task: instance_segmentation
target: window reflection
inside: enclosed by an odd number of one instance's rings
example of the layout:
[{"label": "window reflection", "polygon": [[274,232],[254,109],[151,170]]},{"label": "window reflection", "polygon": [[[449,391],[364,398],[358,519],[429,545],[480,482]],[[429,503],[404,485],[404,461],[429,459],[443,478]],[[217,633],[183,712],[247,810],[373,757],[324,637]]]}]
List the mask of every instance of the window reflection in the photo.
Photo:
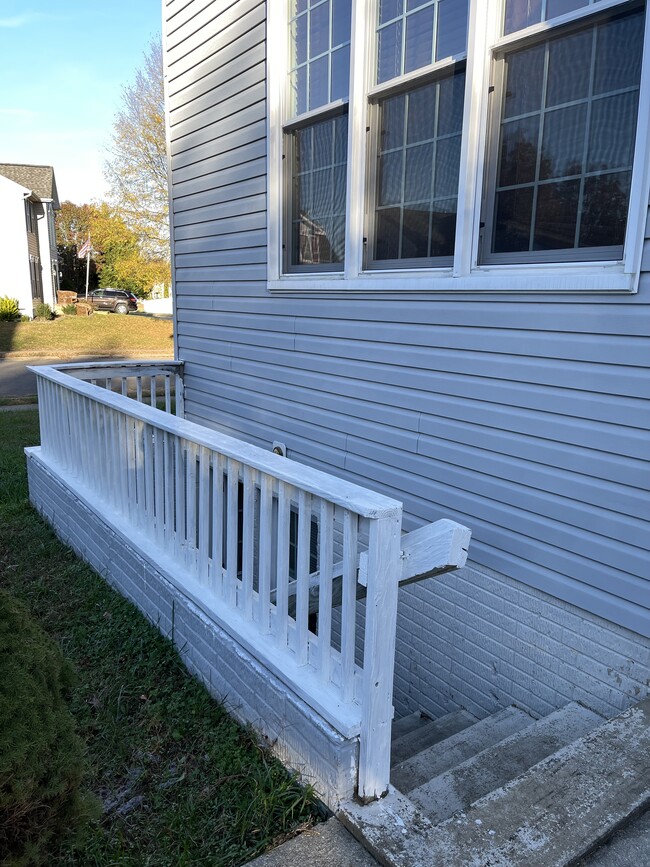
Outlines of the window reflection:
[{"label": "window reflection", "polygon": [[505,86],[494,209],[492,253],[572,249],[593,246],[621,246],[624,240],[637,118],[643,26],[642,10],[602,20],[582,29],[507,55],[505,59]]},{"label": "window reflection", "polygon": [[406,93],[383,100],[380,106],[380,136],[379,141],[373,258],[379,261],[451,257],[454,250],[463,102],[465,76],[463,71]]},{"label": "window reflection", "polygon": [[468,0],[383,0],[379,3],[377,81],[381,83],[422,68],[442,59],[459,55],[466,51],[467,37]]},{"label": "window reflection", "polygon": [[295,266],[308,265],[339,265],[344,261],[347,161],[347,115],[341,115],[298,130],[293,133],[293,180],[294,184],[292,218],[291,264]]}]

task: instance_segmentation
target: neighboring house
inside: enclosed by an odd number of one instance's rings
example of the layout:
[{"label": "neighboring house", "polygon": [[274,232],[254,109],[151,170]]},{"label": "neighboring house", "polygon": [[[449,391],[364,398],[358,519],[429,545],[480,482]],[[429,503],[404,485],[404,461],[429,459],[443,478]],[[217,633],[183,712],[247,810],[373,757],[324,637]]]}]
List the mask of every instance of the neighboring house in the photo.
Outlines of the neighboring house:
[{"label": "neighboring house", "polygon": [[[191,669],[241,717],[264,731],[284,760],[307,771],[332,807],[357,791],[364,800],[383,794],[388,786],[391,718],[421,709],[434,719],[462,708],[482,721],[509,704],[541,717],[575,700],[610,718],[648,694],[650,679],[650,243],[647,226],[650,179],[650,15],[638,0],[389,0],[171,0],[163,5],[170,166],[175,362],[73,366],[39,373],[40,449],[27,450],[31,499],[60,535],[173,638]],[[110,457],[98,465],[73,442]]]},{"label": "neighboring house", "polygon": [[164,4],[169,125],[177,354],[184,363],[186,417],[270,449],[274,439],[286,443],[289,456],[403,500],[407,530],[446,516],[472,528],[471,569],[401,590],[395,680],[397,715],[420,708],[435,716],[461,705],[482,714],[514,701],[543,713],[574,697],[610,714],[647,692],[650,669],[650,411],[650,242],[647,238],[649,161],[650,45],[645,2],[489,0],[231,2],[197,0]]},{"label": "neighboring house", "polygon": [[54,220],[56,211],[60,209],[53,167],[13,164],[0,164],[0,234],[4,247],[2,284],[0,294],[18,299],[22,313],[31,317],[34,303],[42,301],[53,307],[57,302],[57,294],[59,286],[59,267]]}]

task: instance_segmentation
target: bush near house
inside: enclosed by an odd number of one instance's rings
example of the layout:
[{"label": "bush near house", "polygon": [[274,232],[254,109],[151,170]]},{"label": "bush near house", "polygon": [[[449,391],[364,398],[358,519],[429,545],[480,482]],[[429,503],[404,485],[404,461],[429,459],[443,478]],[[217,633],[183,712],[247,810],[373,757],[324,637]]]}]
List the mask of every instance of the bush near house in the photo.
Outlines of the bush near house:
[{"label": "bush near house", "polygon": [[72,716],[66,700],[72,681],[72,670],[55,644],[30,616],[26,608],[5,592],[0,590],[0,790],[0,860],[3,865],[42,864],[55,841],[86,822],[97,811],[94,800],[81,794],[80,788],[84,767],[84,746],[76,733]]},{"label": "bush near house", "polygon": [[54,314],[52,309],[49,304],[42,302],[38,302],[34,307],[34,318],[40,320],[44,320],[48,321],[54,319]]},{"label": "bush near house", "polygon": [[18,300],[5,296],[0,296],[0,321],[10,322],[15,321],[20,321],[21,315]]}]

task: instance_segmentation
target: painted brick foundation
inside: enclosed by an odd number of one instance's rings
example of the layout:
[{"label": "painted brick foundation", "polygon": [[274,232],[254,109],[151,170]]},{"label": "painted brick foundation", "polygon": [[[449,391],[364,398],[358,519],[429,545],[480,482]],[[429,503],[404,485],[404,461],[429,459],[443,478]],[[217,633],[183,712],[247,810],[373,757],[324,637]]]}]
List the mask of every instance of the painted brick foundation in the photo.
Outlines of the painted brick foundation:
[{"label": "painted brick foundation", "polygon": [[496,573],[468,567],[406,588],[400,593],[395,678],[396,717],[420,708],[435,718],[463,706],[481,718],[511,703],[543,716],[571,701],[579,701],[604,716],[613,716],[650,694],[650,640]]},{"label": "painted brick foundation", "polygon": [[122,594],[132,601],[165,636],[173,639],[186,666],[239,721],[252,724],[269,742],[274,753],[289,767],[299,771],[304,781],[313,783],[322,799],[333,809],[341,800],[352,797],[356,781],[358,758],[358,739],[345,739],[310,708],[190,601],[168,580],[158,567],[136,549],[135,544],[115,528],[107,526],[105,519],[86,499],[72,491],[43,460],[38,448],[26,450],[31,503],[53,527],[58,536]]}]

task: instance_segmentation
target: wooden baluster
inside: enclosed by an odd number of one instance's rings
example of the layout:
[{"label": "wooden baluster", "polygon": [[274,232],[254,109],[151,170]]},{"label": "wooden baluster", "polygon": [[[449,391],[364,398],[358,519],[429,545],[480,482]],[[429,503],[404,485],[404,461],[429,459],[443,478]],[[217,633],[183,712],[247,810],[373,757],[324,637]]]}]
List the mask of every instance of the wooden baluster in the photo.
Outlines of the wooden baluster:
[{"label": "wooden baluster", "polygon": [[175,511],[174,557],[178,564],[182,563],[185,538],[185,465],[184,446],[183,442],[179,436],[174,436],[174,443]]},{"label": "wooden baluster", "polygon": [[318,643],[320,659],[320,677],[323,682],[328,683],[330,678],[331,664],[332,593],[333,549],[333,533],[334,507],[329,501],[321,500],[319,536],[319,596],[318,619]]},{"label": "wooden baluster", "polygon": [[171,413],[171,378],[169,374],[166,374],[164,378],[164,388],[165,410],[166,413]]},{"label": "wooden baluster", "polygon": [[226,551],[226,598],[232,607],[236,607],[237,603],[238,568],[239,510],[239,481],[240,463],[228,458],[227,465],[227,528]]},{"label": "wooden baluster", "polygon": [[212,564],[211,581],[212,589],[220,598],[224,598],[224,572],[223,568],[224,536],[224,492],[223,488],[224,478],[224,460],[221,454],[213,451],[212,456],[212,514],[211,519],[212,539],[211,560]]},{"label": "wooden baluster", "polygon": [[255,472],[250,466],[244,466],[243,479],[243,523],[241,544],[242,548],[242,578],[243,612],[247,619],[252,619],[253,613],[253,574],[254,558],[255,522],[255,495],[256,489]]},{"label": "wooden baluster", "polygon": [[197,568],[197,511],[196,507],[197,489],[197,447],[192,441],[186,441],[185,449],[186,453],[186,554],[185,562],[189,570],[195,575]]},{"label": "wooden baluster", "polygon": [[275,633],[276,640],[280,646],[285,647],[287,643],[288,631],[288,594],[289,572],[290,526],[290,511],[292,491],[292,486],[280,480],[278,486],[277,550],[276,600]]},{"label": "wooden baluster", "polygon": [[155,533],[155,509],[154,498],[155,484],[154,475],[155,471],[154,460],[154,437],[156,434],[155,428],[147,424],[143,426],[144,448],[143,458],[144,460],[144,486],[146,502],[146,525],[149,533]]},{"label": "wooden baluster", "polygon": [[207,587],[208,583],[210,544],[210,524],[211,520],[210,509],[210,449],[201,446],[199,454],[199,480],[198,503],[198,541],[199,545],[198,566],[198,580]]},{"label": "wooden baluster", "polygon": [[311,495],[301,489],[299,497],[298,530],[296,568],[296,631],[297,641],[296,654],[298,664],[306,664],[308,660],[309,589],[309,583],[311,543]]},{"label": "wooden baluster", "polygon": [[341,630],[341,679],[342,697],[344,701],[351,701],[353,697],[355,664],[356,596],[358,550],[358,516],[345,509],[343,520],[343,572]]},{"label": "wooden baluster", "polygon": [[260,516],[259,539],[259,568],[258,611],[257,618],[261,634],[268,634],[271,629],[270,610],[271,564],[273,553],[272,529],[273,523],[273,477],[262,473],[260,493]]}]

